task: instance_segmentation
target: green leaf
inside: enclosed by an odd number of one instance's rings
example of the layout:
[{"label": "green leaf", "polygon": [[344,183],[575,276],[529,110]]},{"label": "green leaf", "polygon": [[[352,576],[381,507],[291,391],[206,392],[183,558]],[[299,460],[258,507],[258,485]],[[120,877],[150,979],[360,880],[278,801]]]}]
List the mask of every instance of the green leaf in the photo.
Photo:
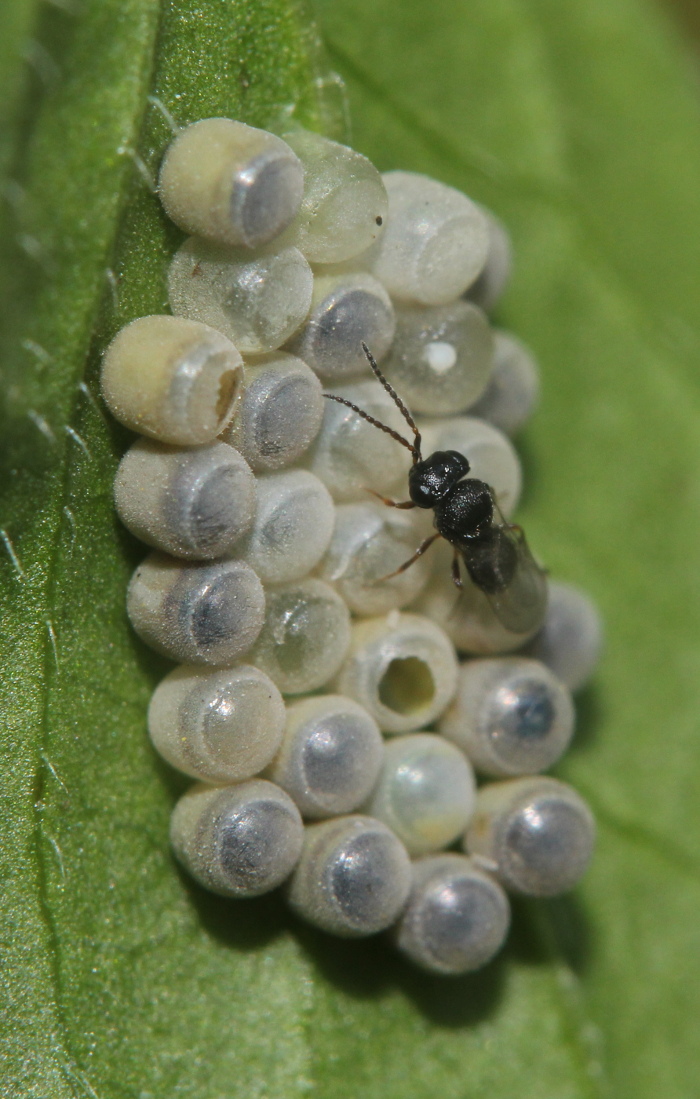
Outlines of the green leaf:
[{"label": "green leaf", "polygon": [[[152,94],[181,122],[219,112],[269,126],[290,109],[309,126],[334,127],[339,105],[305,15],[289,0],[84,0],[74,11],[11,1],[6,23],[20,29],[36,18],[34,37],[55,64],[30,83],[11,160],[13,228],[1,238],[5,473],[0,523],[7,551],[3,566],[3,991],[13,1018],[2,1045],[8,1096],[286,1099],[309,1093],[328,1099],[687,1098],[700,1075],[695,1029],[700,1010],[697,952],[699,786],[695,747],[700,663],[698,363],[700,114],[691,68],[663,17],[640,0],[316,0],[332,64],[349,82],[354,144],[384,168],[422,169],[463,188],[502,216],[513,232],[518,264],[499,319],[529,341],[543,363],[543,404],[524,438],[527,533],[555,574],[578,581],[599,599],[610,634],[606,659],[593,687],[582,694],[579,741],[560,772],[588,796],[600,820],[599,854],[575,897],[517,907],[510,947],[485,973],[454,982],[411,972],[380,941],[347,945],[291,922],[278,898],[234,904],[209,897],[178,875],[167,849],[167,818],[178,783],[154,759],[145,738],[144,707],[162,668],[130,635],[124,612],[124,586],[141,551],[113,519],[109,484],[127,436],[103,415],[97,395],[99,352],[115,329],[133,316],[162,309],[164,263],[177,239],[143,180],[155,170],[169,130]],[[9,46],[0,63],[20,88]]]}]

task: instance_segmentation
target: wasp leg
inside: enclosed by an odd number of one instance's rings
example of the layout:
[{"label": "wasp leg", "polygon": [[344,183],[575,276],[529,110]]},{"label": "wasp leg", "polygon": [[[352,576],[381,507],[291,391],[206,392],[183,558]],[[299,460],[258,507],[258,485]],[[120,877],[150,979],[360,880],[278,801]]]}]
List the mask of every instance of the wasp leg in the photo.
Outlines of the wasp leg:
[{"label": "wasp leg", "polygon": [[461,577],[459,561],[459,555],[456,550],[454,553],[451,570],[453,583],[461,592],[464,588],[464,585]]},{"label": "wasp leg", "polygon": [[390,579],[406,571],[419,557],[423,555],[436,539],[441,537],[440,533],[436,533],[428,538],[421,544],[413,555],[398,568],[391,573],[377,579],[377,583]]},{"label": "wasp leg", "polygon": [[397,502],[383,496],[371,488],[365,488],[365,490],[373,495],[381,501],[387,506],[402,509],[411,509],[417,506],[413,501]]}]

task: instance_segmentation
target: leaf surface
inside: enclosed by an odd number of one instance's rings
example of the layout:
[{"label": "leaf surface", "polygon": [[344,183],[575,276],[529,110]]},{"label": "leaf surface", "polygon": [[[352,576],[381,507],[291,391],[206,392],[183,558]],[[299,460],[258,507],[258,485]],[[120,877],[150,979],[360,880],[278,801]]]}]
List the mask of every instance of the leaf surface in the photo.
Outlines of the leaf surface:
[{"label": "leaf surface", "polygon": [[145,703],[163,668],[130,634],[124,611],[125,583],[141,552],[113,517],[109,486],[127,434],[105,418],[97,398],[98,355],[113,332],[133,316],[164,309],[164,265],[177,240],[148,188],[169,130],[156,99],[180,122],[219,112],[269,126],[291,110],[303,123],[329,128],[339,107],[305,14],[287,1],[85,0],[75,14],[12,2],[7,25],[28,26],[55,63],[53,86],[31,86],[21,135],[7,161],[17,197],[12,231],[1,242],[5,263],[3,387],[7,402],[3,496],[3,790],[3,985],[14,1023],[3,1037],[8,1096],[283,1099],[312,1093],[324,1099],[508,1099],[689,1098],[700,1074],[695,1021],[700,1015],[697,938],[699,777],[696,756],[700,654],[699,345],[700,113],[691,69],[663,16],[642,0],[484,0],[316,0],[332,64],[349,83],[354,144],[384,168],[426,171],[463,189],[504,218],[515,239],[517,270],[497,319],[529,342],[543,364],[543,406],[522,439],[528,492],[522,514],[531,541],[556,575],[579,582],[599,599],[609,629],[605,664],[581,700],[577,746],[559,771],[590,799],[600,823],[599,849],[590,873],[572,899],[516,906],[513,938],[503,957],[479,976],[446,982],[409,971],[381,942],[343,944],[294,925],[277,897],[233,905],[207,896],[178,875],[167,849],[167,819],[179,783],[153,757],[145,738]]}]

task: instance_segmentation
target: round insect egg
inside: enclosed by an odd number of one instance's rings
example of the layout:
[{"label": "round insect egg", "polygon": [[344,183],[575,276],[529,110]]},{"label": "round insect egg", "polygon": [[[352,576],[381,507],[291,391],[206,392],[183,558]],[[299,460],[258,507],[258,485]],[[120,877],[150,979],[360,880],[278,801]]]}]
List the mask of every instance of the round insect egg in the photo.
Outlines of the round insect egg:
[{"label": "round insect egg", "polygon": [[167,675],[156,688],[151,699],[148,715],[149,734],[156,749],[172,766],[193,777],[213,784],[225,784],[245,780],[257,774],[271,762],[280,746],[285,726],[286,714],[281,694],[269,678],[257,668],[243,664],[235,667],[212,671],[190,666],[180,666]]},{"label": "round insect egg", "polygon": [[304,193],[299,213],[283,238],[296,246],[313,263],[333,263],[345,261],[369,248],[380,235],[387,215],[388,199],[381,175],[370,161],[355,150],[308,131],[298,131],[285,135],[285,139],[300,159],[305,169]]},{"label": "round insect egg", "polygon": [[391,345],[395,330],[395,317],[391,299],[382,285],[368,273],[359,272],[332,276],[315,276],[310,313],[303,326],[287,345],[290,350],[301,357],[316,373],[330,382],[341,381],[349,376],[368,373],[369,365],[361,346],[362,340],[371,348],[376,359],[381,361]]},{"label": "round insect egg", "polygon": [[159,195],[169,217],[183,230],[224,244],[256,248],[266,243],[288,227],[299,209],[304,187],[304,170],[297,156],[283,140],[270,133],[227,118],[208,118],[196,122],[181,130],[166,151],[159,178]]},{"label": "round insect egg", "polygon": [[509,234],[504,224],[490,211],[482,207],[488,229],[488,251],[484,268],[476,280],[469,289],[466,296],[489,313],[498,302],[509,282],[512,270],[512,246]]},{"label": "round insect egg", "polygon": [[338,691],[353,698],[370,712],[385,733],[411,732],[434,721],[445,709],[453,697],[457,678],[457,663],[453,647],[446,635],[435,623],[421,616],[393,611],[389,615],[356,622],[353,626],[349,653],[338,675],[335,685]]},{"label": "round insect egg", "polygon": [[219,665],[230,664],[249,650],[260,633],[265,617],[265,595],[260,581],[253,569],[243,561],[228,560],[210,564],[186,565],[157,551],[149,555],[136,569],[130,582],[127,597],[127,612],[134,629],[144,642],[156,651],[178,662]]},{"label": "round insect egg", "polygon": [[212,326],[228,337],[243,354],[262,354],[278,348],[296,331],[308,313],[313,287],[313,276],[309,264],[295,247],[270,247],[254,252],[224,248],[190,237],[174,256],[169,270],[168,283],[169,302],[174,314],[202,322]]},{"label": "round insect egg", "polygon": [[357,503],[337,506],[335,514],[335,525],[328,550],[319,568],[320,577],[334,586],[354,614],[373,616],[383,614],[410,603],[429,579],[430,565],[426,557],[421,557],[409,568],[395,576],[389,576],[411,557],[422,540],[421,526],[412,515],[374,503]]},{"label": "round insect egg", "polygon": [[170,444],[188,446],[210,443],[221,433],[232,418],[243,377],[243,363],[238,350],[223,334],[204,324],[178,317],[153,315],[136,319],[119,331],[104,353],[101,377],[102,395],[114,417],[132,430]]},{"label": "round insect egg", "polygon": [[278,352],[245,364],[245,375],[236,415],[222,438],[238,449],[255,472],[275,470],[294,462],[305,452],[319,432],[325,409],[321,385],[317,377],[304,362],[293,356]]},{"label": "round insect egg", "polygon": [[[308,466],[325,484],[337,502],[367,501],[368,489],[385,496],[406,491],[406,481],[411,462],[408,451],[388,435],[365,421],[351,409],[335,401],[326,400],[323,420],[319,434],[306,459]],[[401,433],[406,425],[388,394],[373,379],[333,388],[332,393],[354,403],[375,418]]]},{"label": "round insect egg", "polygon": [[436,451],[455,450],[466,457],[470,465],[469,476],[483,481],[492,488],[498,506],[504,518],[509,519],[518,505],[522,487],[522,471],[519,457],[511,441],[500,431],[490,424],[470,416],[459,416],[431,421],[422,419],[419,425],[423,436],[423,449],[426,454]]},{"label": "round insect egg", "polygon": [[411,866],[406,850],[393,832],[380,822],[361,815],[353,815],[306,826],[302,855],[287,888],[287,896],[291,907],[308,923],[340,937],[364,937],[386,929],[394,922],[405,904],[411,884]]},{"label": "round insect egg", "polygon": [[531,354],[523,344],[508,332],[494,330],[494,349],[492,370],[486,388],[480,398],[469,409],[469,415],[487,421],[508,435],[515,435],[529,418],[536,406],[539,396],[539,371]]},{"label": "round insect egg", "polygon": [[438,541],[430,551],[432,558],[432,571],[430,579],[411,606],[410,610],[434,620],[446,633],[458,651],[466,654],[484,656],[511,652],[522,647],[524,643],[539,627],[534,627],[530,634],[516,633],[506,628],[498,619],[485,594],[462,572],[463,587],[459,591],[453,583],[451,571],[454,551],[446,542]]},{"label": "round insect egg", "polygon": [[435,415],[447,415],[466,408],[484,391],[493,360],[493,336],[486,316],[477,306],[464,300],[435,307],[399,307],[396,312],[396,336],[382,368],[386,376],[413,412]]},{"label": "round insect egg", "polygon": [[507,777],[536,773],[552,766],[568,748],[573,732],[575,715],[570,693],[542,663],[517,656],[505,658],[470,661],[461,667],[455,699],[440,721],[439,732],[463,750],[479,773],[492,777]]},{"label": "round insect egg", "polygon": [[141,438],[128,450],[121,462],[115,479],[114,492],[117,512],[128,529],[137,537],[148,544],[178,557],[202,559],[216,558],[228,553],[251,526],[255,512],[255,480],[249,466],[235,449],[221,442],[193,449],[176,448]]},{"label": "round insect egg", "polygon": [[596,824],[586,802],[568,785],[552,778],[535,776],[487,784],[479,790],[475,812],[465,837],[465,848],[475,859],[493,872],[508,891],[533,896],[553,896],[571,889],[585,872],[593,850]]},{"label": "round insect egg", "polygon": [[440,736],[424,733],[412,733],[390,740],[386,745],[381,773],[375,789],[365,809],[368,814],[381,820],[392,829],[412,856],[429,854],[447,847],[463,833],[473,813],[476,794],[475,780],[471,766],[462,752]]},{"label": "round insect egg", "polygon": [[306,819],[321,819],[351,812],[364,802],[375,785],[383,757],[383,742],[378,726],[369,713],[351,699],[336,695],[328,695],[299,700],[288,705],[286,727],[280,750],[267,772],[269,778],[288,792]]},{"label": "round insect egg", "polygon": [[177,858],[194,878],[207,889],[226,896],[240,898],[260,896],[280,885],[291,873],[299,858],[303,843],[303,825],[297,808],[286,793],[267,780],[254,780],[224,787],[195,786],[177,802],[171,818],[170,839]]},{"label": "round insect egg", "polygon": [[248,659],[268,674],[284,694],[299,694],[313,691],[325,685],[337,672],[346,654],[350,640],[350,620],[347,606],[334,590],[320,580],[308,578],[296,582],[266,589],[267,607],[263,629]]},{"label": "round insect egg", "polygon": [[429,305],[443,305],[456,300],[476,279],[483,269],[488,255],[489,239],[488,223],[482,210],[461,192],[421,174],[393,170],[382,175],[389,198],[389,211],[385,232],[367,259],[369,269],[385,286],[393,298]]},{"label": "round insect egg", "polygon": [[257,477],[257,508],[252,529],[239,547],[238,554],[252,566],[263,582],[280,583],[298,579],[310,572],[325,553],[333,533],[334,507],[330,493],[319,479],[306,470],[288,470],[264,475]]},{"label": "round insect egg", "polygon": [[510,907],[506,894],[497,882],[478,868],[472,860],[456,854],[445,854],[425,857],[414,862],[412,888],[408,903],[392,935],[399,951],[412,962],[427,971],[445,975],[461,975],[479,969],[489,962],[503,946],[510,925]]},{"label": "round insect egg", "polygon": [[599,659],[603,641],[603,629],[600,615],[595,605],[587,595],[574,586],[553,580],[549,586],[549,601],[543,626],[528,644],[524,652],[547,665],[553,672],[570,690],[575,691],[584,686],[594,671]]}]

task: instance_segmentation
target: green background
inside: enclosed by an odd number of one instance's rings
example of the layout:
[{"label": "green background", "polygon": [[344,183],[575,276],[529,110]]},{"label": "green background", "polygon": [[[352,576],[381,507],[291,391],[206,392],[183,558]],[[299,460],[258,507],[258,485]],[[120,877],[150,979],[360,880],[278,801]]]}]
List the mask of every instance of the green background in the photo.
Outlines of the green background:
[{"label": "green background", "polygon": [[[640,0],[319,0],[316,11],[327,52],[320,47],[306,10],[287,0],[54,0],[50,3],[5,0],[0,11],[0,164],[6,176],[0,229],[3,423],[2,532],[2,883],[3,1096],[114,1099],[288,1099],[309,1094],[324,1099],[577,1099],[587,1097],[690,1099],[700,1078],[698,685],[700,668],[700,335],[700,114],[695,71],[666,15]],[[596,861],[576,894],[558,901],[517,905],[509,948],[483,974],[450,982],[412,972],[379,941],[347,945],[293,923],[277,897],[236,904],[206,896],[175,870],[166,843],[168,813],[180,784],[152,756],[144,732],[145,703],[163,668],[130,634],[124,612],[124,587],[140,551],[113,518],[109,483],[128,436],[102,412],[97,393],[99,353],[112,333],[130,317],[164,309],[163,271],[178,235],[164,221],[149,186],[170,131],[153,95],[181,122],[220,112],[268,126],[288,116],[335,134],[344,133],[343,97],[332,69],[347,81],[353,143],[383,168],[421,169],[462,188],[504,218],[514,237],[518,267],[497,319],[529,342],[542,363],[544,400],[522,441],[528,491],[521,514],[531,540],[556,576],[579,582],[599,600],[607,624],[607,653],[595,683],[580,696],[578,742],[559,772],[589,798],[601,827]]]}]

